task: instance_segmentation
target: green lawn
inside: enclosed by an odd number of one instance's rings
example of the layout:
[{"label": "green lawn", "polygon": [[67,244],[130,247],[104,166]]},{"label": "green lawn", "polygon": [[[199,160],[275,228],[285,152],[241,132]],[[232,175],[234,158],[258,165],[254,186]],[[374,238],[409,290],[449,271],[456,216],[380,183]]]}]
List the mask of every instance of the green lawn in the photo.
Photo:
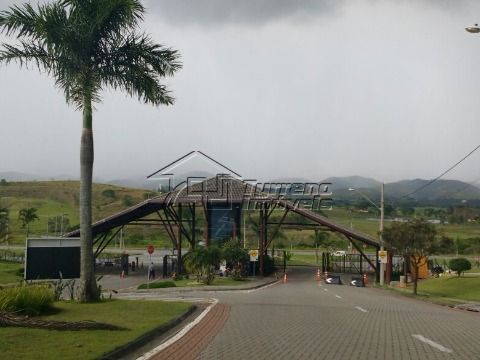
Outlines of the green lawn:
[{"label": "green lawn", "polygon": [[[315,253],[311,253],[313,254],[293,254],[292,258],[288,261],[287,262],[287,267],[290,265],[305,265],[316,266],[316,260]],[[321,264],[322,258],[322,251],[319,250],[318,256],[318,260],[319,264]],[[276,265],[281,266],[282,262],[280,262]]]},{"label": "green lawn", "polygon": [[[251,280],[246,279],[238,281],[230,277],[220,277],[216,276],[212,284],[207,286],[235,286],[247,284],[246,283]],[[177,288],[178,287],[204,286],[206,286],[202,283],[198,283],[195,279],[181,279],[183,280],[178,280],[174,282]],[[170,280],[160,280],[149,283],[154,289],[155,283],[161,283],[167,281],[172,281]],[[139,289],[144,289],[148,288],[146,283],[138,286]]]},{"label": "green lawn", "polygon": [[458,299],[468,301],[480,301],[480,277],[465,277],[451,277],[433,278],[419,282],[418,292],[422,294],[443,298]]},{"label": "green lawn", "polygon": [[58,314],[41,317],[46,319],[70,321],[91,320],[113,324],[125,327],[130,330],[123,331],[91,330],[71,331],[57,331],[9,327],[0,329],[0,347],[2,351],[2,359],[73,359],[97,359],[103,354],[107,353],[124,344],[184,313],[192,304],[178,302],[144,301],[111,300],[99,303],[87,304],[82,304],[70,302],[59,302],[55,304]]},{"label": "green lawn", "polygon": [[14,283],[19,281],[23,279],[23,264],[19,263],[5,262],[0,262],[0,284],[5,284]]}]

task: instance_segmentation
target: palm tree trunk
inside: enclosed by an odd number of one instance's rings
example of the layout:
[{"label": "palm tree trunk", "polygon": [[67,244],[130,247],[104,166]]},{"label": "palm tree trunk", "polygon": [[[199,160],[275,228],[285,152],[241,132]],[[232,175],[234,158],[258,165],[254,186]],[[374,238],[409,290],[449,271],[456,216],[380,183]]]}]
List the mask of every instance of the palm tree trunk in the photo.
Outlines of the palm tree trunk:
[{"label": "palm tree trunk", "polygon": [[92,235],[92,218],[91,214],[92,204],[92,180],[94,153],[92,123],[92,106],[90,98],[85,96],[83,110],[83,126],[81,139],[80,158],[80,234],[81,252],[80,289],[79,300],[83,302],[88,302],[98,300],[99,296],[97,288],[94,270],[93,240]]}]

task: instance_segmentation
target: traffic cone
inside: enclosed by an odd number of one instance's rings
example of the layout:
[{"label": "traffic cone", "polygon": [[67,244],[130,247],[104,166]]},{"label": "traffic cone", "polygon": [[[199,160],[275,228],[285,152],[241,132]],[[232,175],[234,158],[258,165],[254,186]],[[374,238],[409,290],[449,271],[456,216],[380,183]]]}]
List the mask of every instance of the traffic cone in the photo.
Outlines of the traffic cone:
[{"label": "traffic cone", "polygon": [[283,282],[286,283],[287,283],[287,273],[284,273]]},{"label": "traffic cone", "polygon": [[120,277],[123,279],[125,277],[124,270],[122,270]]},{"label": "traffic cone", "polygon": [[316,277],[317,281],[320,281],[321,279],[321,273],[319,268],[318,267]]},{"label": "traffic cone", "polygon": [[368,278],[366,273],[364,273],[363,278],[363,282],[365,286],[368,282]]}]

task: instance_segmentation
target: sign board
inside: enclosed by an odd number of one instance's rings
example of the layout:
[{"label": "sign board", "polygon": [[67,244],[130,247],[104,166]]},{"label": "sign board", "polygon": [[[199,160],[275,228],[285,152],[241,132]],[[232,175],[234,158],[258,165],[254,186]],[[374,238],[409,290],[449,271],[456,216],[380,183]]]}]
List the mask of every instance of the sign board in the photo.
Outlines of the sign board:
[{"label": "sign board", "polygon": [[334,275],[329,275],[325,280],[326,284],[342,285],[342,282],[340,276]]},{"label": "sign board", "polygon": [[352,277],[352,281],[351,279],[350,284],[352,286],[360,287],[364,287],[364,285],[363,281],[361,277]]},{"label": "sign board", "polygon": [[149,255],[153,254],[155,249],[153,245],[148,245],[147,250],[148,254],[151,254]]},{"label": "sign board", "polygon": [[80,277],[80,238],[27,238],[26,243],[25,270],[24,277],[26,280],[49,279],[74,279]]},{"label": "sign board", "polygon": [[254,249],[248,252],[250,256],[250,261],[258,261],[258,250]]},{"label": "sign board", "polygon": [[388,256],[387,251],[378,251],[378,254],[379,262],[385,264],[388,262]]}]

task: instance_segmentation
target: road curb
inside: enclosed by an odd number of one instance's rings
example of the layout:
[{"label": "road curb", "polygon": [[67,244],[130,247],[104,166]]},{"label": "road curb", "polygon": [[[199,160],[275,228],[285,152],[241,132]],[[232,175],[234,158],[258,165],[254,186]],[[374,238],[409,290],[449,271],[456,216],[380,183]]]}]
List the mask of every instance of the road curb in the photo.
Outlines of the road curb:
[{"label": "road curb", "polygon": [[132,341],[125,344],[108,353],[101,356],[100,359],[103,360],[115,360],[125,356],[131,352],[143,346],[155,338],[162,335],[168,331],[172,329],[178,325],[192,314],[198,309],[198,305],[192,305],[181,315],[158,327],[141,335],[137,338]]},{"label": "road curb", "polygon": [[152,289],[143,289],[139,290],[135,287],[131,287],[118,290],[116,291],[119,293],[126,291],[134,291],[138,293],[166,293],[174,291],[179,293],[186,292],[204,291],[208,292],[227,291],[236,291],[255,290],[272,284],[280,280],[275,278],[265,282],[251,286],[242,287],[241,285],[228,287],[229,286],[217,286],[208,288],[207,286],[183,287],[175,287]]}]

